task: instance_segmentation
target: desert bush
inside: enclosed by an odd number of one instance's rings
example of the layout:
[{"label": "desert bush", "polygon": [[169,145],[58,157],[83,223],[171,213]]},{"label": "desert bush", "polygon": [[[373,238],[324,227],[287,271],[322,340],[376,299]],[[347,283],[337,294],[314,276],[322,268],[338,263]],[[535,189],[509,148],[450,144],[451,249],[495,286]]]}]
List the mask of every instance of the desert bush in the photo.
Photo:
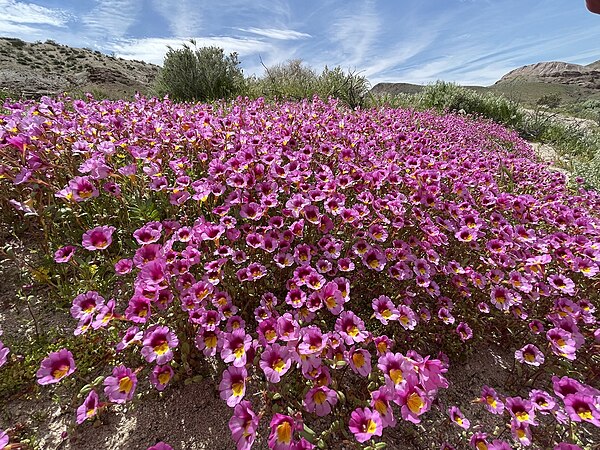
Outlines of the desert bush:
[{"label": "desert bush", "polygon": [[[536,162],[531,147],[514,133],[494,123],[461,116],[387,108],[354,111],[317,98],[296,103],[270,103],[242,100],[211,105],[140,99],[130,102],[52,100],[12,105],[1,123],[2,197],[44,232],[54,258],[44,272],[51,287],[72,303],[71,314],[78,323],[75,334],[96,349],[103,345],[108,366],[96,379],[73,378],[78,362],[70,348],[54,349],[40,364],[36,376],[40,384],[73,383],[73,396],[78,396],[77,423],[93,420],[101,409],[133,401],[139,391],[171,389],[177,381],[212,374],[218,378],[220,396],[232,409],[231,430],[237,449],[249,449],[260,431],[271,449],[331,448],[340,441],[349,447],[384,448],[381,436],[391,430],[425,438],[429,448],[450,448],[436,429],[449,421],[457,433],[448,439],[464,447],[508,449],[508,429],[516,446],[532,442],[540,448],[577,449],[600,425],[600,392],[592,386],[598,378],[600,333],[597,320],[600,225],[600,195],[583,190],[570,195],[563,176]],[[511,385],[483,385],[476,399],[443,400],[463,362],[474,361],[493,344],[514,355]]]},{"label": "desert bush", "polygon": [[537,100],[536,104],[539,106],[544,106],[553,109],[557,108],[561,104],[562,98],[559,94],[555,93],[551,94],[546,94],[542,96]]},{"label": "desert bush", "polygon": [[263,97],[269,99],[292,100],[299,101],[305,99],[310,99],[315,95],[324,100],[330,97],[336,98],[346,105],[352,108],[364,106],[369,87],[368,80],[356,72],[350,71],[346,72],[339,66],[332,69],[325,67],[320,74],[312,68],[306,65],[300,60],[292,60],[270,67],[265,67],[265,73],[263,77],[251,77],[248,81],[248,95],[253,98]]},{"label": "desert bush", "polygon": [[185,43],[181,49],[169,48],[162,67],[157,78],[155,89],[159,97],[168,94],[174,101],[202,101],[232,98],[243,92],[244,88],[244,82],[243,73],[236,53],[225,55],[223,49],[218,47],[205,47],[197,48],[195,42],[191,40],[192,47]]}]

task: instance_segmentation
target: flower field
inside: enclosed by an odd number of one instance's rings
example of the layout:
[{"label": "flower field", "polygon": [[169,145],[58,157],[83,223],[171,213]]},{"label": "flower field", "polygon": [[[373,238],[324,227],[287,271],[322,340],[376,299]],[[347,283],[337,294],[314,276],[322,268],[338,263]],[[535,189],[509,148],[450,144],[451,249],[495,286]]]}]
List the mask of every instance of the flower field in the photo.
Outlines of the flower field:
[{"label": "flower field", "polygon": [[[58,400],[71,405],[73,427],[89,427],[121,404],[142,404],[151,389],[164,393],[200,378],[216,380],[211,386],[230,409],[228,448],[312,449],[341,448],[372,449],[392,448],[388,436],[427,436],[416,448],[497,450],[522,448],[568,450],[597,448],[600,443],[600,334],[598,319],[600,276],[600,194],[567,185],[564,175],[538,162],[529,144],[498,124],[469,117],[386,108],[353,111],[333,102],[272,103],[238,98],[234,103],[182,104],[138,97],[134,102],[42,98],[41,102],[8,103],[0,120],[0,204],[36,230],[45,256],[33,279],[71,316],[77,348],[52,348],[36,361],[31,377],[40,393],[67,386]],[[453,377],[480,360],[477,394],[467,398],[456,392]],[[495,370],[491,348],[500,348],[510,357],[510,380],[496,385]],[[0,338],[0,377],[18,364],[7,333]],[[178,450],[177,443],[149,441],[144,448]],[[15,442],[9,423],[0,437],[0,448]],[[102,353],[90,364],[92,348]]]}]

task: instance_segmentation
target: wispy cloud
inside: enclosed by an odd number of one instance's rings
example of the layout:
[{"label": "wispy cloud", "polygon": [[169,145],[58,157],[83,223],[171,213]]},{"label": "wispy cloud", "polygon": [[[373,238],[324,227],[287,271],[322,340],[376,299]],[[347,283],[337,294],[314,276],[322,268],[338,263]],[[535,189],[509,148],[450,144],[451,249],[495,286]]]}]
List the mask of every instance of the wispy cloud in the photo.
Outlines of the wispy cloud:
[{"label": "wispy cloud", "polygon": [[292,30],[281,29],[265,28],[258,28],[252,27],[250,28],[236,28],[237,30],[269,38],[269,39],[284,40],[295,40],[304,39],[313,37],[309,34]]},{"label": "wispy cloud", "polygon": [[[168,50],[168,47],[179,48],[184,44],[180,38],[147,38],[145,39],[133,39],[116,41],[109,45],[109,50],[114,52],[118,56],[127,59],[135,59],[162,65],[164,57]],[[272,48],[269,44],[259,40],[237,38],[226,36],[218,36],[214,37],[193,37],[198,47],[209,46],[217,46],[223,48],[226,53],[237,52],[240,57],[263,52],[267,52]]]},{"label": "wispy cloud", "polygon": [[209,9],[206,6],[204,1],[200,2],[193,0],[180,0],[176,1],[152,0],[152,7],[157,11],[168,24],[171,36],[176,37],[188,38],[200,34],[204,23],[204,16]]},{"label": "wispy cloud", "polygon": [[95,7],[81,18],[82,23],[85,25],[87,37],[101,41],[105,41],[117,38],[121,38],[128,35],[129,28],[138,20],[142,7],[142,2],[138,0],[95,0]]},{"label": "wispy cloud", "polygon": [[44,7],[33,3],[20,2],[15,0],[0,0],[0,32],[10,31],[4,29],[4,25],[16,27],[22,26],[26,24],[45,25],[56,27],[64,27],[72,17],[68,13],[61,9]]},{"label": "wispy cloud", "polygon": [[341,51],[342,55],[349,65],[354,66],[360,65],[371,51],[371,49],[375,42],[379,31],[382,24],[382,20],[378,14],[373,1],[371,0],[355,5],[350,8],[346,4],[338,9],[337,14],[340,18],[334,22],[330,30],[331,38],[333,42]]}]

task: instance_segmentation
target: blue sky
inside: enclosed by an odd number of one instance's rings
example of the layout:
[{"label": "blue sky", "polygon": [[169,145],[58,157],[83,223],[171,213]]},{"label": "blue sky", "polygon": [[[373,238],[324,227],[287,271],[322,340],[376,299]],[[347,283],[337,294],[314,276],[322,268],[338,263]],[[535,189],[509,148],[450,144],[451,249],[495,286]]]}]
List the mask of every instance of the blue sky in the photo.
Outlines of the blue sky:
[{"label": "blue sky", "polygon": [[199,45],[216,45],[238,53],[246,74],[263,74],[261,59],[267,66],[297,58],[320,70],[326,65],[359,71],[374,84],[378,82],[407,82],[423,84],[441,79],[466,84],[490,85],[513,68],[542,61],[562,61],[587,64],[600,59],[600,16],[588,12],[582,0],[289,0],[219,0],[0,0],[0,36],[18,37],[28,41],[52,39],[60,43],[78,47],[86,47],[123,57],[161,64],[168,45],[176,47],[190,38],[195,38]]}]

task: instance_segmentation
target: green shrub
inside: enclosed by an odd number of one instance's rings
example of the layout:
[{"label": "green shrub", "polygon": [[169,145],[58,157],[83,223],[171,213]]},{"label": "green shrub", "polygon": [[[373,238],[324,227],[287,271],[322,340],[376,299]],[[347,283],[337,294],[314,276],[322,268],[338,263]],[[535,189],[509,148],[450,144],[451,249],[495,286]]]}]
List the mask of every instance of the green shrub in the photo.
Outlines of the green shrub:
[{"label": "green shrub", "polygon": [[195,43],[192,39],[193,48],[185,43],[182,49],[174,49],[170,47],[165,57],[164,64],[159,74],[155,87],[156,93],[160,96],[168,94],[170,98],[176,101],[209,101],[224,98],[232,98],[244,92],[244,82],[243,73],[236,52],[226,56],[222,48],[212,46],[197,48]]}]

